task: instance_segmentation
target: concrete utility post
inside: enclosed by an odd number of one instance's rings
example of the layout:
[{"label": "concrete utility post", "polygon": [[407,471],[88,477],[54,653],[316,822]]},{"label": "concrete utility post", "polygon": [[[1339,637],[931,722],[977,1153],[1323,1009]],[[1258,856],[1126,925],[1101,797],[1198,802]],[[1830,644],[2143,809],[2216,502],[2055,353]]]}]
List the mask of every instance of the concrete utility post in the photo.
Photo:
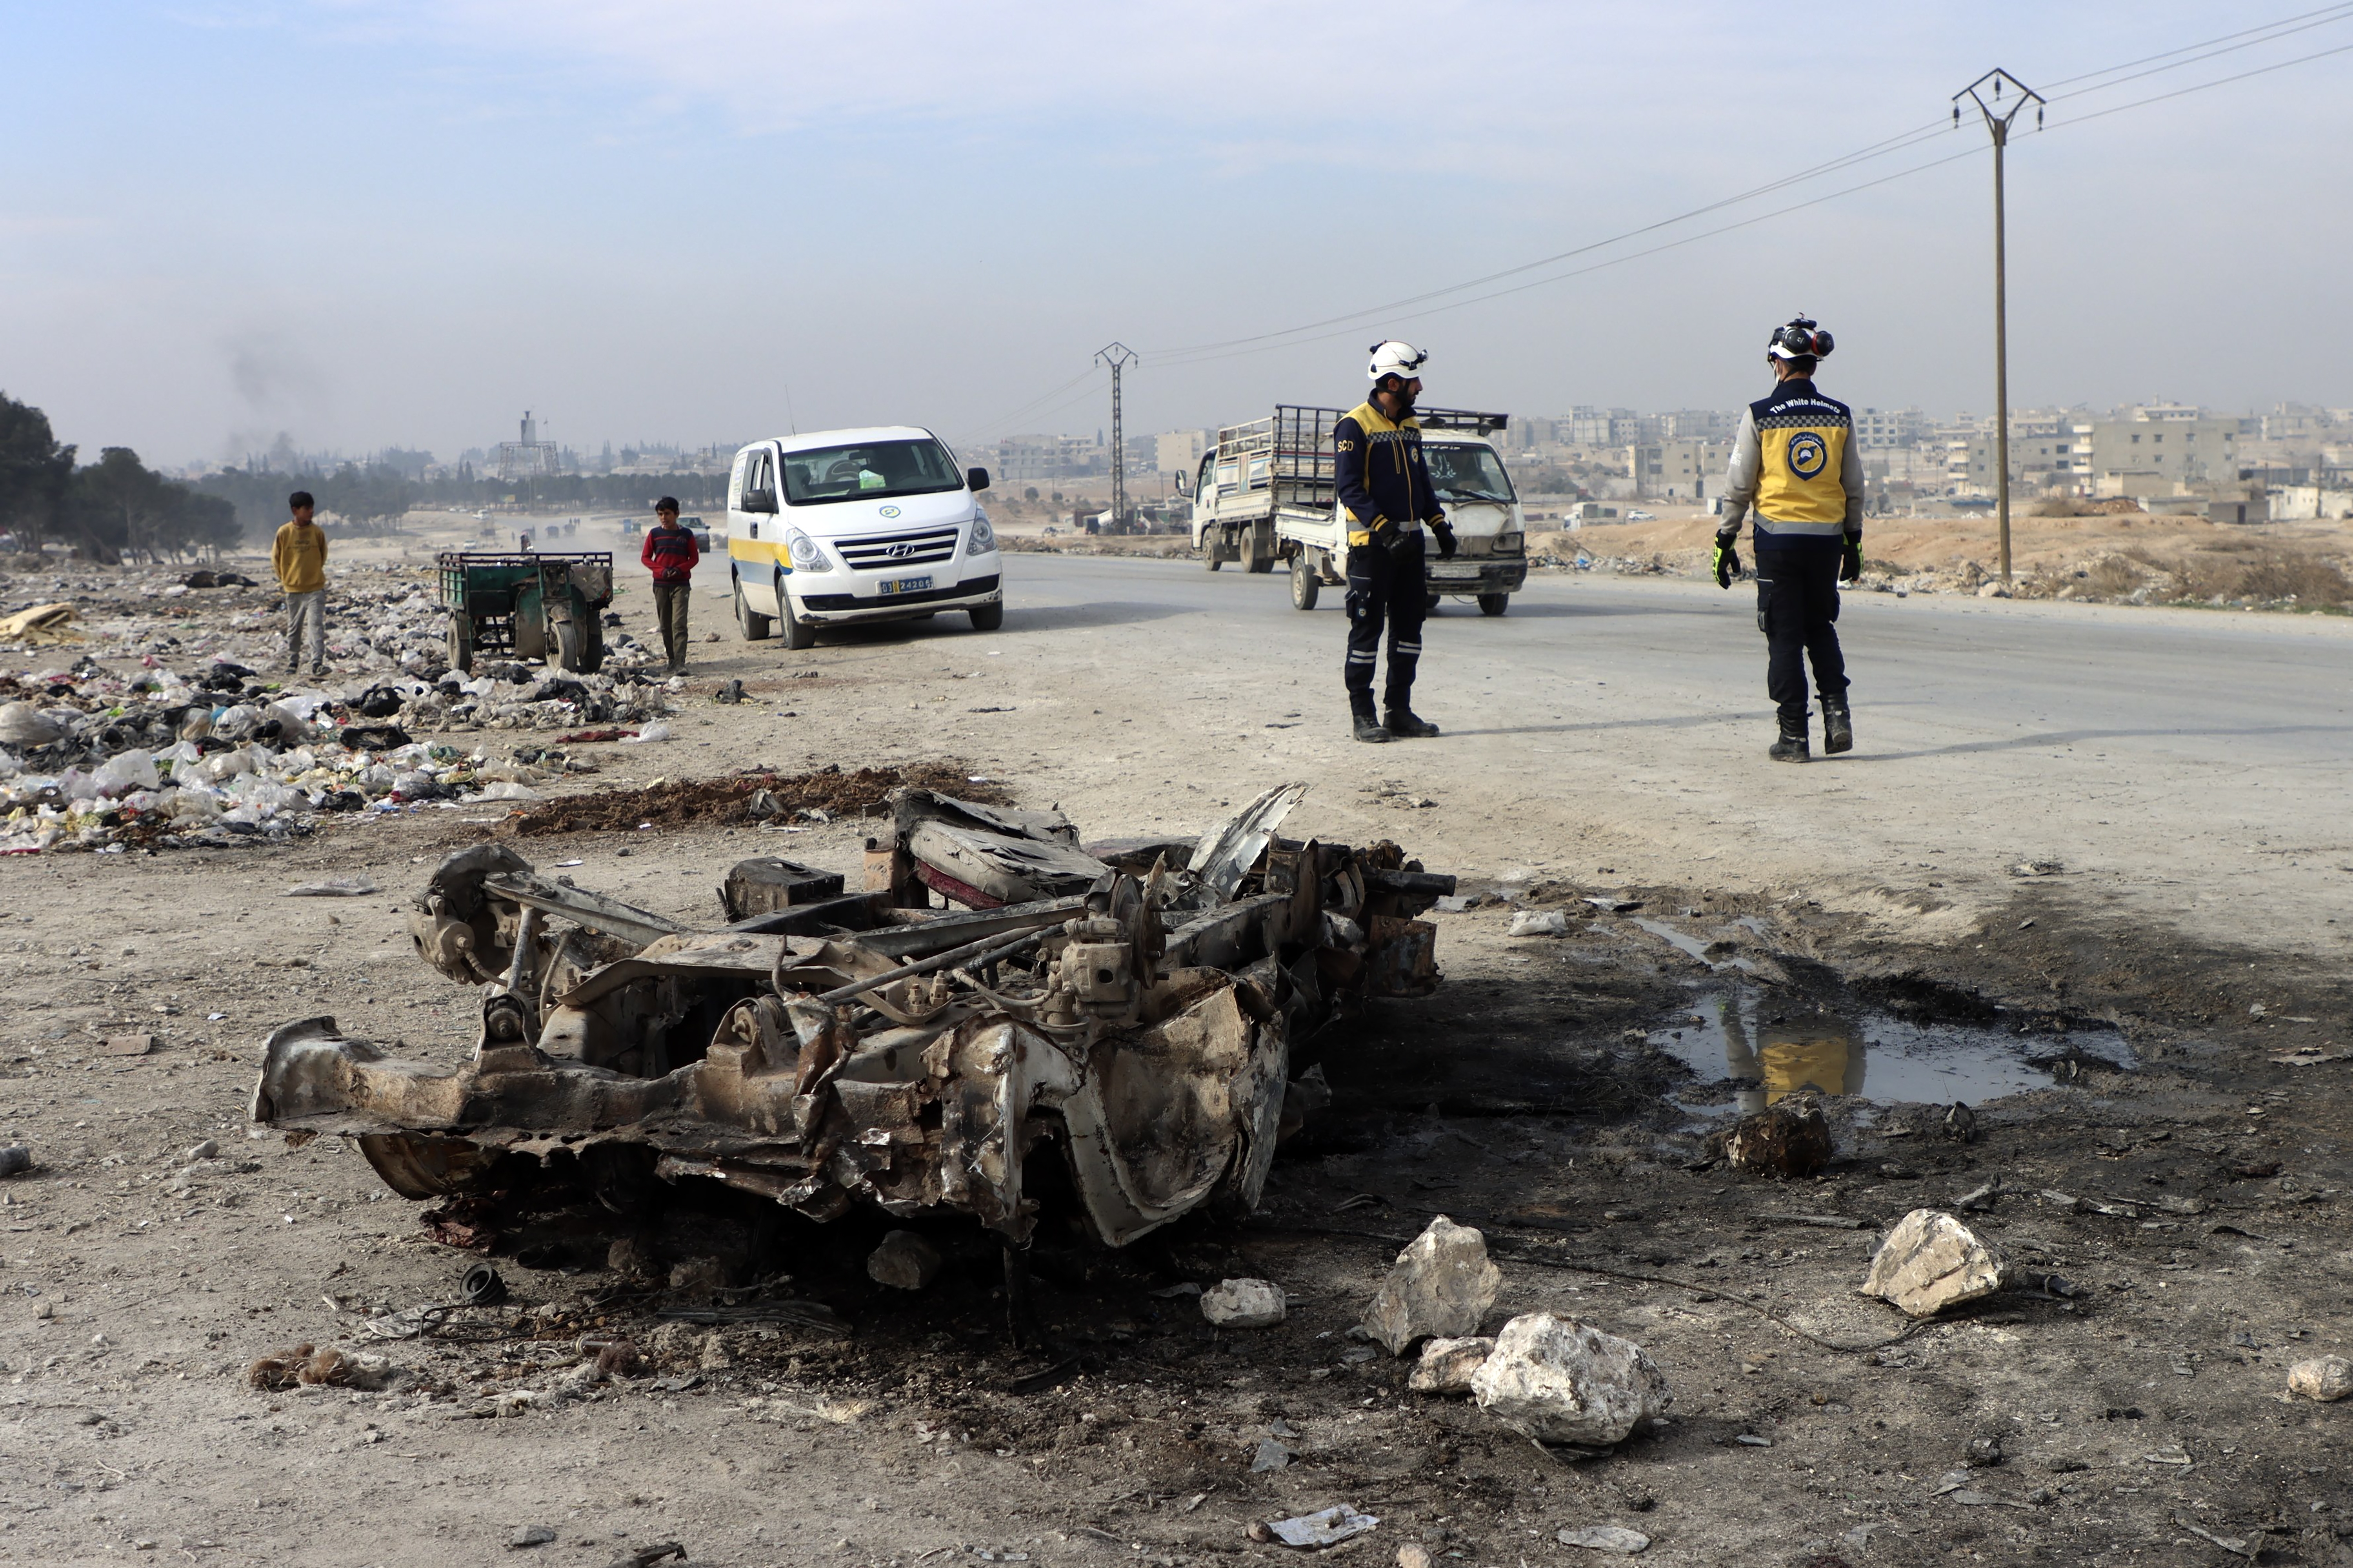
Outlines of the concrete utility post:
[{"label": "concrete utility post", "polygon": [[1124,526],[1125,510],[1125,471],[1122,399],[1122,374],[1124,367],[1135,360],[1135,354],[1122,343],[1114,342],[1099,352],[1094,359],[1110,366],[1112,376],[1112,440],[1111,468],[1113,486],[1110,517],[1113,527]]},{"label": "concrete utility post", "polygon": [[[1953,96],[1954,125],[1960,123],[1962,98],[1968,99],[1978,107],[1990,134],[1994,153],[1995,236],[1995,308],[1997,385],[1996,423],[1997,498],[2000,578],[2006,588],[2011,583],[2010,472],[2009,455],[2006,325],[2006,231],[2004,155],[2012,122],[2031,100],[2036,107],[2038,128],[2042,123],[2044,99],[2006,71],[1998,68]],[[2006,110],[2002,105],[2006,88],[2011,100]]]}]

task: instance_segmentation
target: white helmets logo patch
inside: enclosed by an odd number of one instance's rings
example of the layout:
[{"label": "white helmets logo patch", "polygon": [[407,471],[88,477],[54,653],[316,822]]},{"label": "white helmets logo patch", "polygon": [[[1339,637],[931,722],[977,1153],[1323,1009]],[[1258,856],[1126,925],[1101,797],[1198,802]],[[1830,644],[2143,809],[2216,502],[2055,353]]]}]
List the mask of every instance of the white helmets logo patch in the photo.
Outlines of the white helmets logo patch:
[{"label": "white helmets logo patch", "polygon": [[1826,466],[1828,458],[1827,447],[1820,437],[1811,432],[1801,432],[1791,438],[1787,450],[1787,458],[1790,468],[1799,478],[1810,479],[1819,476]]}]

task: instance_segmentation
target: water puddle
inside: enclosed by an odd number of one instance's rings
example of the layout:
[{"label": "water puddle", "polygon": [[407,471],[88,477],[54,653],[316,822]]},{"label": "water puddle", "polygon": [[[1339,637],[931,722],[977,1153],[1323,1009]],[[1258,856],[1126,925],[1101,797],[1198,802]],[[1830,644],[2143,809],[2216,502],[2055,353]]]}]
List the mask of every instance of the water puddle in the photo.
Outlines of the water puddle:
[{"label": "water puddle", "polygon": [[[1979,1102],[2061,1082],[2055,1061],[2067,1048],[2049,1034],[2028,1040],[1997,1025],[1913,1023],[1882,1012],[1845,1016],[1799,1004],[1767,1000],[1743,987],[1734,992],[1703,995],[1692,1012],[1650,1034],[1652,1046],[1690,1064],[1704,1084],[1725,1084],[1732,1090],[1729,1105],[1711,1095],[1676,1102],[1695,1115],[1751,1114],[1790,1094],[1806,1090],[1865,1099],[1873,1104]],[[2094,1054],[2126,1068],[2134,1064],[2121,1038],[2103,1034]],[[2053,1063],[2046,1068],[2028,1059],[2029,1048]]]}]

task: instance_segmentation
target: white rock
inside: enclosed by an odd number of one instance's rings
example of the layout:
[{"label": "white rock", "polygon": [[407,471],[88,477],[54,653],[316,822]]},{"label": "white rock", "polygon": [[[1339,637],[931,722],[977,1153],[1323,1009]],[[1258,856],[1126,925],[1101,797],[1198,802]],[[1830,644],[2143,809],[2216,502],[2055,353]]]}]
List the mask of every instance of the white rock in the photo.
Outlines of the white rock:
[{"label": "white rock", "polygon": [[1662,1372],[1640,1346],[1577,1321],[1541,1311],[1514,1318],[1498,1336],[1495,1348],[1471,1380],[1477,1405],[1504,1424],[1538,1441],[1605,1447],[1625,1439],[1641,1422],[1666,1412],[1673,1399]]},{"label": "white rock", "polygon": [[1482,1233],[1440,1215],[1399,1254],[1366,1312],[1365,1328],[1395,1356],[1401,1356],[1417,1342],[1425,1338],[1473,1336],[1494,1300],[1502,1280],[1501,1270],[1489,1259]]},{"label": "white rock", "polygon": [[1229,1279],[1203,1293],[1200,1304],[1204,1318],[1218,1328],[1261,1329],[1278,1326],[1285,1321],[1287,1308],[1283,1289],[1271,1281],[1250,1279]]},{"label": "white rock", "polygon": [[1641,1553],[1651,1544],[1650,1538],[1641,1532],[1616,1526],[1589,1526],[1558,1531],[1556,1538],[1562,1544],[1624,1554]]},{"label": "white rock", "polygon": [[1408,1387],[1411,1392],[1451,1394],[1470,1394],[1472,1376],[1493,1352],[1496,1342],[1493,1337],[1433,1338],[1424,1343],[1419,1361],[1409,1378]]},{"label": "white rock", "polygon": [[1926,1318],[1948,1307],[1989,1295],[2007,1283],[2008,1263],[2001,1254],[1949,1214],[1926,1208],[1913,1211],[1898,1223],[1873,1260],[1860,1293],[1886,1300],[1911,1317]]},{"label": "white rock", "polygon": [[922,1290],[935,1281],[944,1264],[941,1255],[917,1234],[903,1229],[888,1232],[866,1263],[870,1278],[885,1286],[910,1290]]},{"label": "white rock", "polygon": [[2331,1354],[2297,1363],[2290,1368],[2288,1384],[2290,1394],[2322,1402],[2335,1402],[2353,1395],[2353,1362],[2342,1356]]}]

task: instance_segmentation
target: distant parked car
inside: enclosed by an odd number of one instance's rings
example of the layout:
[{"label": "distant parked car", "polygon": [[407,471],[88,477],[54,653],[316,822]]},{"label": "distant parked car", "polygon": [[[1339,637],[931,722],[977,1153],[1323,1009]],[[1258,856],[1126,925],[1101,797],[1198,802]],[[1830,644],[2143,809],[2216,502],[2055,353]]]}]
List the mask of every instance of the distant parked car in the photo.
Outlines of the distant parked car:
[{"label": "distant parked car", "polygon": [[1643,510],[1636,509],[1626,512],[1625,517],[1628,521],[1636,522],[1654,520],[1654,514]]},{"label": "distant parked car", "polygon": [[712,548],[712,538],[708,527],[700,516],[682,516],[680,520],[681,525],[695,537],[699,550],[704,553],[709,553]]}]

